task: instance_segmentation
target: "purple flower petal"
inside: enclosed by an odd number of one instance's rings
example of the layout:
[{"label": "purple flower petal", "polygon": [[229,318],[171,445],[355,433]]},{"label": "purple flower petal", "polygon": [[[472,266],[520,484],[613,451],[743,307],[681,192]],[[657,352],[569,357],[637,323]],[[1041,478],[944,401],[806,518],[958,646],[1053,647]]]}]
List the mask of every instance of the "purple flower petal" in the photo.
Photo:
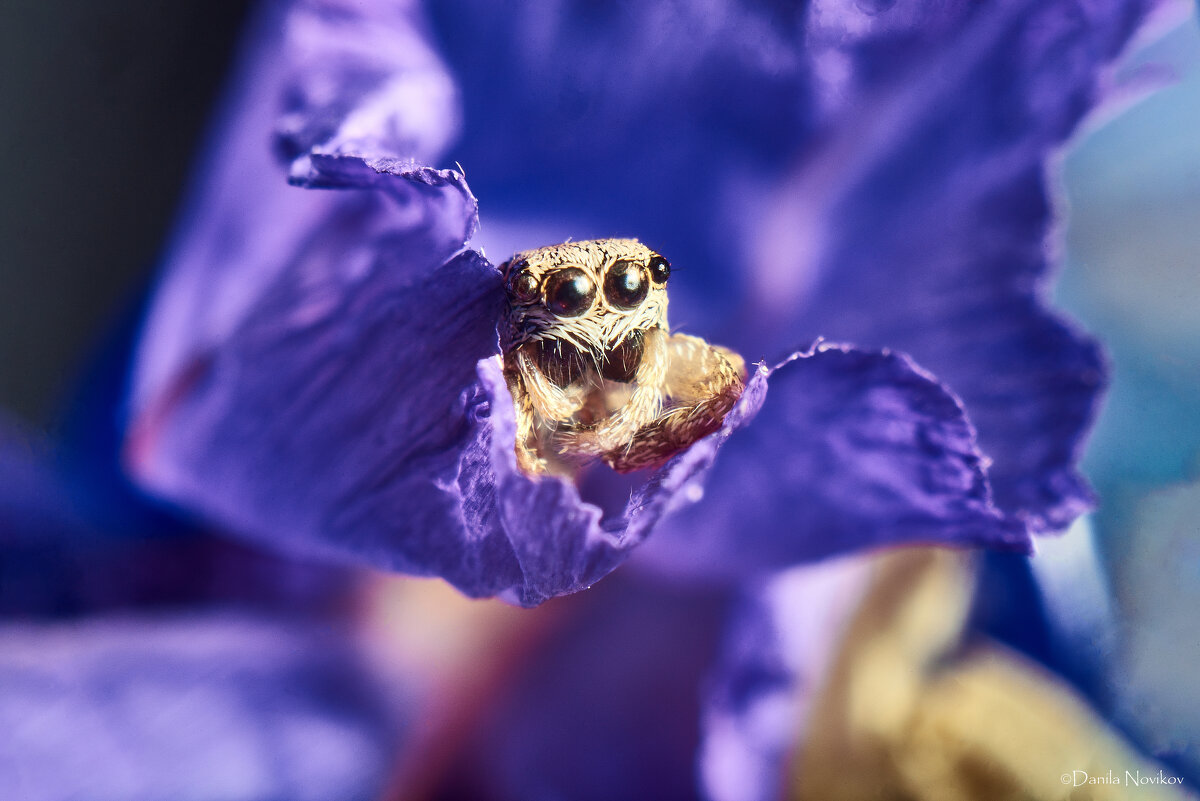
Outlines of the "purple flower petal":
[{"label": "purple flower petal", "polygon": [[167,798],[290,799],[376,799],[384,787],[398,738],[395,712],[352,656],[350,642],[318,626],[264,618],[210,615],[142,621],[116,618],[39,627],[10,624],[0,627],[0,723],[5,735],[0,755],[0,783],[9,797],[41,801],[82,798],[136,801]]},{"label": "purple flower petal", "polygon": [[1104,364],[1095,344],[1045,308],[1045,286],[1057,229],[1046,164],[1107,87],[1108,67],[1157,2],[1109,2],[1081,5],[1067,2],[959,4],[936,21],[954,30],[933,40],[910,26],[914,15],[897,5],[868,18],[851,11],[832,19],[816,56],[856,97],[828,122],[828,131],[785,183],[757,203],[767,217],[754,250],[760,266],[752,299],[761,327],[756,342],[775,340],[781,327],[795,340],[819,336],[905,351],[940,377],[963,400],[994,468],[991,472],[998,507],[1024,518],[1035,531],[1061,529],[1091,503],[1090,491],[1075,469],[1081,439],[1091,421],[1104,380]]},{"label": "purple flower petal", "polygon": [[147,532],[129,526],[125,515],[116,523],[81,500],[81,489],[64,474],[61,455],[39,437],[23,430],[0,414],[0,616],[51,618],[123,608],[159,608],[208,603],[324,613],[346,600],[349,572],[336,566],[293,560],[175,526]]},{"label": "purple flower petal", "polygon": [[[931,542],[1028,550],[1031,542],[1023,525],[994,508],[974,432],[955,397],[903,355],[820,344],[813,351],[793,357],[770,373],[762,408],[753,421],[734,420],[723,435],[730,436],[707,476],[684,497],[698,502],[677,510],[664,522],[652,549],[669,568],[712,574],[769,570],[864,548],[909,542]],[[694,445],[687,459],[713,458],[717,438]]]},{"label": "purple flower petal", "polygon": [[[364,557],[373,564],[411,573],[442,576],[470,595],[503,595],[527,605],[588,586],[613,569],[646,536],[665,510],[684,504],[714,462],[718,448],[756,415],[767,389],[767,374],[756,375],[721,431],[690,449],[633,492],[623,513],[606,518],[571,485],[556,478],[530,479],[515,467],[513,406],[495,360],[500,277],[490,265],[469,251],[435,268],[423,227],[402,236],[394,231],[377,243],[380,259],[354,284],[318,280],[322,270],[338,269],[341,240],[331,236],[308,252],[251,314],[248,323],[187,376],[187,383],[145,418],[133,443],[133,466],[145,485],[225,526],[282,547]],[[902,357],[826,348],[784,366],[766,416],[736,437],[729,462],[716,468],[709,504],[675,516],[672,531],[697,530],[686,546],[698,558],[722,555],[735,531],[738,545],[724,564],[742,569],[772,568],[853,548],[914,539],[1026,547],[1025,532],[992,509],[972,432],[955,400]],[[331,282],[340,294],[323,298]],[[349,221],[343,233],[359,233]]]},{"label": "purple flower petal", "polygon": [[[304,293],[285,288],[273,292],[238,335],[225,343],[158,410],[147,415],[132,443],[133,466],[144,486],[231,529],[289,549],[318,550],[340,556],[354,554],[374,564],[411,573],[442,576],[470,595],[506,594],[525,605],[586,587],[610,571],[644,538],[674,492],[699,468],[684,458],[637,492],[625,517],[602,523],[600,509],[582,500],[576,487],[558,478],[531,479],[518,470],[515,459],[513,406],[496,361],[496,317],[500,298],[498,273],[477,255],[467,251],[405,287],[387,289],[385,275],[418,272],[409,264],[379,270],[321,315],[298,315],[295,309],[308,307]],[[390,242],[404,254],[403,240]]]},{"label": "purple flower petal", "polygon": [[786,571],[742,598],[730,615],[723,645],[711,674],[703,712],[703,740],[699,755],[699,771],[706,796],[714,801],[768,801],[779,797],[782,780],[802,722],[808,717],[815,695],[824,684],[847,622],[869,577],[870,564],[867,560],[848,558]]},{"label": "purple flower petal", "polygon": [[283,52],[288,71],[284,89],[284,110],[276,128],[278,148],[292,163],[293,178],[309,172],[311,159],[353,156],[412,158],[428,164],[436,159],[459,133],[459,90],[423,34],[422,11],[418,3],[339,0],[297,0],[287,16]]},{"label": "purple flower petal", "polygon": [[375,561],[424,573],[438,572],[436,561],[445,558],[441,537],[457,527],[458,505],[436,483],[454,480],[458,458],[470,435],[467,415],[477,362],[497,351],[495,327],[500,304],[499,276],[492,267],[471,252],[451,259],[452,248],[431,238],[422,213],[410,230],[371,235],[368,216],[349,215],[296,255],[278,284],[260,298],[237,333],[181,372],[180,385],[140,417],[131,447],[132,467],[146,487],[236,529],[277,541],[289,539],[302,546],[316,540],[339,552],[346,549],[371,551]]},{"label": "purple flower petal", "polygon": [[795,7],[715,1],[695,6],[653,1],[599,10],[579,1],[515,13],[470,0],[455,0],[432,9],[442,46],[463,87],[466,127],[457,156],[507,232],[496,241],[542,244],[516,230],[566,229],[584,237],[609,231],[632,231],[687,267],[691,293],[674,305],[692,325],[745,311],[718,339],[753,358],[779,358],[790,344],[818,337],[907,351],[963,398],[995,468],[997,503],[1038,530],[1061,528],[1090,503],[1090,491],[1073,466],[1103,383],[1104,366],[1094,344],[1045,308],[1046,241],[1053,233],[1045,164],[1105,90],[1110,64],[1158,0],[1107,0],[1084,7],[1072,2],[817,2]]},{"label": "purple flower petal", "polygon": [[[250,27],[207,153],[191,187],[139,346],[131,406],[135,416],[178,387],[182,377],[246,321],[263,297],[300,266],[305,254],[323,247],[340,249],[337,269],[313,279],[324,283],[323,301],[335,303],[339,283],[353,282],[376,258],[375,249],[391,227],[403,231],[425,224],[432,257],[444,259],[463,245],[476,227],[474,199],[458,176],[421,167],[413,159],[432,161],[456,128],[442,104],[429,105],[437,90],[417,91],[423,102],[394,105],[404,94],[385,99],[390,85],[447,85],[432,53],[413,36],[414,11],[393,3],[342,3],[335,0],[313,0],[302,3],[265,3]],[[336,173],[355,174],[364,154],[375,163],[386,160],[391,172],[378,193],[306,192],[287,184],[288,170],[277,161],[277,150],[295,161],[296,181],[313,172],[311,183],[334,186],[353,183]],[[363,117],[356,109],[377,99],[387,114]],[[318,181],[318,162],[332,174]]]},{"label": "purple flower petal", "polygon": [[[917,540],[1029,547],[1019,515],[1036,529],[1049,517],[1012,487],[1033,480],[1049,506],[1077,503],[1073,448],[1093,402],[1100,373],[1095,351],[1043,313],[1030,283],[1043,262],[1029,232],[1043,232],[1048,218],[1040,183],[1023,185],[1088,104],[1054,105],[1063,93],[1091,99],[1097,65],[1107,61],[1136,21],[1104,12],[1078,29],[1088,58],[1059,65],[1036,57],[1055,50],[1006,6],[983,10],[966,3],[941,9],[932,28],[908,7],[812,8],[789,22],[764,8],[665,12],[666,5],[615,13],[595,36],[575,6],[545,15],[435,14],[448,59],[460,68],[467,105],[465,152],[498,206],[536,226],[561,207],[679,245],[698,287],[707,275],[728,309],[744,290],[735,280],[754,273],[755,322],[738,329],[752,359],[797,338],[796,309],[815,297],[803,330],[882,346],[901,345],[938,367],[978,405],[1001,460],[1005,504],[993,505],[975,435],[953,395],[901,357],[846,350],[788,363],[767,415],[742,432],[766,389],[758,378],[725,428],[614,505],[555,480],[531,481],[511,466],[511,405],[493,364],[499,291],[494,269],[462,248],[476,226],[474,199],[459,174],[422,167],[453,134],[444,76],[430,47],[376,54],[379,36],[413,41],[421,22],[407,5],[392,13],[381,2],[298,4],[285,43],[266,25],[250,61],[256,84],[235,97],[227,118],[229,131],[200,185],[194,222],[178,239],[144,339],[134,388],[131,462],[144,486],[223,525],[279,546],[355,556],[392,569],[443,576],[471,595],[503,594],[527,605],[588,585],[617,565],[663,514],[706,492],[706,502],[679,512],[673,538],[696,565],[717,557],[736,571],[769,569],[868,545]],[[296,184],[373,190],[307,194],[285,186],[261,139],[273,122],[261,109],[282,95],[290,105],[279,135]],[[671,53],[703,53],[704,75],[726,75],[710,97],[686,70],[663,71]],[[577,82],[583,102],[578,115],[548,101]],[[731,451],[702,490],[700,480],[731,433]],[[740,273],[737,237],[763,244]],[[528,104],[505,117],[480,115],[519,96]],[[648,62],[614,61],[613,54],[652,46]],[[758,125],[728,125],[732,106],[751,110]],[[926,80],[936,72],[938,93],[908,86],[897,75]],[[1011,106],[1020,124],[995,127],[991,114]],[[777,178],[806,142],[806,156],[788,181]],[[621,68],[566,79],[595,60]],[[734,553],[721,529],[752,531]],[[1053,14],[1040,31],[1052,35],[1070,25]],[[504,33],[545,47],[504,48]],[[1034,260],[1005,279],[1013,254]],[[746,166],[766,183],[745,192]],[[704,224],[734,209],[731,227]],[[753,227],[763,217],[794,233]],[[579,50],[576,61],[553,58],[565,48]],[[826,91],[840,73],[844,94]],[[772,47],[754,56],[766,30]],[[661,103],[672,86],[691,89]],[[607,158],[629,146],[629,161]]]}]

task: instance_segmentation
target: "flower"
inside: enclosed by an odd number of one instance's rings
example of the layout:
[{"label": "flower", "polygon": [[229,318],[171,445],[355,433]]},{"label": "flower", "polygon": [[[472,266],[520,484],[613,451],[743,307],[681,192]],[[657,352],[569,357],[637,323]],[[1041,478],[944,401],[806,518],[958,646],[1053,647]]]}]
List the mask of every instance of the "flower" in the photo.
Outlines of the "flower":
[{"label": "flower", "polygon": [[[1107,67],[1154,4],[1107,1],[1085,11],[1061,4],[820,4],[795,12],[728,2],[682,8],[666,2],[599,12],[579,4],[513,13],[470,2],[439,4],[428,17],[413,3],[315,1],[268,7],[248,40],[236,86],[176,237],[141,338],[131,397],[130,467],[144,488],[224,527],[282,548],[351,557],[402,572],[443,577],[470,596],[500,595],[528,606],[593,584],[657,528],[657,559],[680,569],[748,575],[867,546],[916,540],[1028,550],[1031,532],[1060,529],[1091,502],[1074,457],[1104,381],[1097,346],[1043,307],[1041,293],[1054,233],[1045,162],[1107,87]],[[497,272],[469,242],[497,253],[597,234],[637,234],[684,268],[675,320],[772,367],[760,368],[722,429],[631,489],[602,476],[576,485],[523,475],[514,464],[512,405],[493,361],[501,296]],[[293,185],[344,190],[308,193],[287,185],[267,143],[271,130]],[[482,229],[462,171],[436,168],[456,157],[482,201]],[[855,345],[805,345],[819,337]]]},{"label": "flower", "polygon": [[[450,750],[471,769],[441,778],[466,797],[689,797],[699,690],[736,583],[839,552],[916,540],[1028,549],[1031,533],[1064,526],[1090,499],[1074,462],[1103,377],[1096,346],[1043,308],[1042,286],[1055,219],[1044,177],[1047,159],[1111,84],[1107,67],[1152,6],[1136,2],[905,5],[863,1],[790,10],[728,2],[682,8],[664,2],[608,9],[576,5],[516,13],[451,1],[423,13],[407,3],[303,2],[267,5],[248,37],[240,72],[158,286],[136,353],[127,459],[141,485],[186,513],[285,553],[306,552],[445,578],[470,595],[498,594],[528,606],[588,585],[614,568],[655,530],[636,567],[588,592],[521,616],[533,628],[560,613],[572,620],[484,704],[472,689],[442,711],[463,729]],[[179,776],[148,770],[187,752],[207,777],[244,765],[229,784],[246,795],[367,796],[379,789],[393,748],[405,764],[436,772],[448,757],[423,710],[415,733],[398,724],[349,643],[325,628],[319,608],[226,610],[231,581],[184,590],[192,612],[157,621],[134,599],[121,623],[91,617],[49,633],[20,625],[4,633],[17,655],[50,651],[51,659],[0,664],[20,677],[70,669],[72,716],[111,714],[117,737],[144,724],[138,693],[209,698],[133,743],[149,796],[179,793]],[[499,277],[472,243],[499,254],[566,238],[623,233],[651,240],[684,268],[675,320],[776,366],[759,370],[723,429],[631,487],[599,471],[577,486],[515,470],[511,407],[494,363]],[[440,679],[444,688],[476,672],[495,679],[514,646],[480,638],[497,650]],[[75,530],[39,503],[41,484],[23,495],[14,519]],[[199,750],[187,726],[197,708],[208,731],[231,736],[237,752]],[[258,743],[285,743],[275,786],[258,774]],[[21,742],[42,755],[71,749],[60,727]],[[243,583],[270,591],[287,569],[268,560]],[[735,618],[729,640],[753,644],[762,619]],[[661,571],[733,578],[735,582],[664,583]],[[458,159],[482,202],[482,229],[462,170],[437,169]],[[835,632],[797,628],[818,651]],[[713,708],[732,691],[722,684],[704,700]],[[245,554],[215,557],[218,575]],[[19,725],[36,718],[25,705],[12,715]],[[39,767],[29,786],[55,778]]]}]

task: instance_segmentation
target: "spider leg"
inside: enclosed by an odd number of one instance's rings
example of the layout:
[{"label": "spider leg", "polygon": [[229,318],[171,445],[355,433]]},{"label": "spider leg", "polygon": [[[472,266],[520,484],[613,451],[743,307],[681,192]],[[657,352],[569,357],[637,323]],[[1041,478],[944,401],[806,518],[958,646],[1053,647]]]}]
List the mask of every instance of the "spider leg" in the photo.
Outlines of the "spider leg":
[{"label": "spider leg", "polygon": [[515,414],[515,447],[518,467],[524,472],[531,475],[548,472],[548,465],[540,456],[537,449],[537,423],[532,398],[526,390],[526,384],[520,371],[513,364],[505,364],[504,375],[513,401]]},{"label": "spider leg", "polygon": [[561,451],[587,456],[599,456],[620,447],[629,442],[646,423],[658,417],[663,407],[664,391],[670,361],[669,336],[663,329],[656,328],[643,332],[643,353],[634,378],[634,388],[628,399],[619,409],[592,428],[563,430],[556,435],[556,443]]},{"label": "spider leg", "polygon": [[583,405],[586,399],[584,394],[578,391],[568,392],[553,383],[540,369],[529,351],[530,346],[526,345],[516,351],[516,368],[523,380],[525,389],[529,396],[532,406],[543,420],[552,423],[568,421]]},{"label": "spider leg", "polygon": [[516,447],[518,466],[526,473],[532,475],[555,473],[571,475],[573,471],[569,463],[548,459],[546,455],[551,452],[548,440],[558,425],[570,419],[584,404],[586,397],[578,388],[568,392],[551,382],[530,355],[529,346],[524,346],[516,350],[512,358],[505,361],[505,376],[514,404],[516,415]]},{"label": "spider leg", "polygon": [[668,409],[642,427],[621,446],[604,453],[602,459],[619,473],[659,466],[683,449],[719,428],[725,416],[743,392],[746,375],[744,361],[739,355],[725,348],[711,345],[699,338],[677,334],[666,340],[669,364],[664,383],[664,391],[669,400]]}]

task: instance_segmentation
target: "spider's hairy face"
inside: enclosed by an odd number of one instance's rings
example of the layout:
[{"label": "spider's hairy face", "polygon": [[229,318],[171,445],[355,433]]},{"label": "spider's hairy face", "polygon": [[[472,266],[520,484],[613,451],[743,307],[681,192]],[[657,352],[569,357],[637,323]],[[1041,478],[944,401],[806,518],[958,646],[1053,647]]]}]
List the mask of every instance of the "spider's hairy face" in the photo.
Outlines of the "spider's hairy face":
[{"label": "spider's hairy face", "polygon": [[565,388],[589,372],[617,382],[631,382],[642,359],[644,335],[651,329],[667,330],[667,280],[671,269],[666,259],[633,239],[605,239],[561,244],[520,253],[502,266],[508,300],[508,317],[502,344],[505,351],[531,345],[539,369],[556,385]]}]

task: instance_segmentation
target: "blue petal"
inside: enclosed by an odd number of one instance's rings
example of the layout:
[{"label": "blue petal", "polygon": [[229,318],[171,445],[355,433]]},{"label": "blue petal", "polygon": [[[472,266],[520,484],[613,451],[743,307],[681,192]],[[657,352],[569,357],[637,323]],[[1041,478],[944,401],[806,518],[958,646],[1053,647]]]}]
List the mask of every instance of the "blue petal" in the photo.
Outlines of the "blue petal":
[{"label": "blue petal", "polygon": [[[867,346],[902,349],[940,377],[964,402],[994,468],[990,472],[998,506],[1039,530],[1060,530],[1091,503],[1091,494],[1074,465],[1104,384],[1105,366],[1096,344],[1046,308],[1046,273],[1056,258],[1057,217],[1047,177],[1047,163],[1105,91],[1109,66],[1157,2],[1109,2],[1081,6],[1072,2],[966,4],[955,12],[953,35],[916,49],[902,36],[897,60],[889,37],[853,35],[847,14],[847,36],[833,50],[858,93],[784,183],[753,206],[766,218],[753,249],[761,267],[752,296],[758,328],[747,340],[766,344],[783,332],[796,339],[820,335]],[[885,27],[911,17],[897,6],[874,17]]]},{"label": "blue petal", "polygon": [[0,725],[4,732],[4,748],[0,750],[0,783],[8,797],[40,801],[86,798],[107,801],[220,798],[254,801],[267,798],[325,800],[378,798],[384,787],[399,736],[395,709],[354,660],[350,642],[316,625],[245,616],[198,615],[145,620],[116,618],[50,626],[0,626]]},{"label": "blue petal", "polygon": [[[764,571],[860,549],[909,542],[978,545],[1025,551],[1031,547],[1025,527],[994,508],[974,432],[956,398],[903,355],[820,344],[813,351],[795,356],[772,371],[762,408],[750,426],[735,418],[722,435],[730,437],[706,477],[683,497],[693,503],[675,511],[664,523],[651,549],[667,568],[717,575]],[[716,439],[698,443],[688,454],[689,460],[714,447]]]},{"label": "blue petal", "polygon": [[293,177],[308,172],[310,159],[362,155],[417,159],[426,164],[435,161],[459,132],[458,89],[424,35],[421,8],[414,2],[349,2],[345,0],[297,0],[287,14],[281,51],[288,70],[282,89],[283,113],[276,127],[276,143],[280,152],[292,162]]},{"label": "blue petal", "polygon": [[[698,564],[729,549],[718,528],[754,521],[762,549],[725,562],[739,571],[767,569],[866,545],[917,539],[1028,548],[1023,526],[994,507],[973,433],[953,396],[900,357],[843,352],[845,372],[793,365],[783,371],[811,374],[817,391],[785,389],[748,435],[738,430],[755,412],[766,382],[755,383],[725,429],[634,490],[628,507],[604,512],[558,480],[530,481],[510,466],[511,404],[487,357],[494,353],[499,291],[495,270],[471,253],[455,256],[475,228],[475,203],[459,174],[420,166],[450,125],[428,94],[396,104],[383,87],[440,76],[430,51],[375,56],[353,31],[408,29],[417,17],[379,4],[301,4],[286,65],[252,59],[264,88],[244,87],[230,108],[229,131],[199,189],[194,224],[182,231],[145,333],[133,399],[131,462],[143,485],[224,525],[282,547],[364,557],[373,564],[445,577],[472,595],[504,594],[525,604],[586,586],[616,566],[665,511],[687,505],[723,441],[736,431],[730,464],[707,483],[708,502],[681,513],[675,531],[695,525],[695,540],[682,539]],[[870,69],[891,52],[905,75],[953,66],[946,96],[987,76],[1007,34],[1008,7],[979,12],[967,4],[938,12],[948,45],[915,23],[919,15],[871,6],[870,36],[829,37],[800,58],[802,37],[771,10],[727,8],[728,36],[712,11],[614,12],[599,36],[582,36],[586,13],[438,16],[449,59],[464,71],[468,151],[494,202],[512,214],[569,206],[592,220],[633,225],[645,239],[660,233],[695,258],[696,287],[708,276],[725,305],[738,297],[737,276],[763,275],[756,317],[776,327],[767,338],[747,322],[732,337],[759,343],[749,353],[777,352],[802,329],[788,322],[804,299],[821,298],[810,330],[873,341],[878,332],[945,365],[981,410],[999,452],[1021,440],[1038,465],[1058,464],[1045,496],[1076,497],[1073,446],[1093,401],[1099,374],[1094,350],[1044,315],[1021,275],[994,292],[992,273],[957,270],[949,255],[924,272],[903,248],[906,220],[880,225],[879,202],[921,187],[919,165],[940,163],[919,134],[942,118],[919,90],[897,93],[894,78]],[[841,260],[806,285],[794,262],[748,258],[746,236],[791,258],[811,243],[756,234],[763,198],[776,199],[785,224],[796,200],[832,194],[852,216],[809,216],[798,229]],[[371,192],[307,193],[285,187],[259,135],[271,126],[261,107],[288,87],[295,100],[283,134],[295,183],[316,187],[371,187]],[[1021,177],[1077,119],[1048,104],[1029,109],[1030,126],[999,132],[1017,138]],[[1015,222],[988,241],[1005,254],[1045,218],[1041,195],[1018,192],[999,205]],[[669,87],[699,89],[688,71],[664,72],[662,61],[701,53],[706,75],[727,74],[714,97],[692,93],[664,103]],[[984,159],[985,175],[954,171],[967,194],[953,195],[933,180],[930,201],[981,197],[1012,165]],[[807,61],[841,49],[858,102],[830,103],[828,72]],[[969,273],[985,288],[892,313],[923,281],[953,289]],[[1020,332],[979,343],[967,370],[959,340],[1011,312]],[[1129,33],[1135,13],[1101,38],[1100,55],[1070,72],[1076,89]],[[992,398],[970,380],[984,374],[975,362],[1013,367]],[[794,532],[786,508],[795,502],[813,525],[834,525],[830,538]],[[585,100],[580,117],[544,100],[576,82]],[[907,283],[883,298],[877,267],[892,258]],[[1047,92],[1060,71],[1034,59],[1022,75]],[[968,125],[953,155],[996,156]],[[929,238],[953,257],[964,243],[990,254],[957,229]],[[791,182],[776,178],[805,140],[818,143]],[[503,49],[503,33],[548,47],[507,48],[508,59],[490,58],[481,36]],[[482,127],[476,114],[525,96],[529,105]],[[881,110],[880,137],[852,137],[866,108]],[[346,121],[386,119],[391,107],[399,130],[429,132],[424,139]],[[779,191],[737,191],[748,164]],[[859,11],[814,12],[803,23],[838,27]],[[1030,504],[1000,504],[1036,528],[1045,522]],[[727,124],[740,97],[762,126]],[[784,430],[802,434],[805,448],[783,454]],[[746,490],[759,500],[737,515],[730,499]],[[978,92],[984,115],[1011,97]],[[320,87],[352,99],[323,105]],[[647,62],[614,58],[650,47]],[[816,478],[831,465],[845,486]],[[552,58],[563,48],[579,50],[578,60]],[[707,225],[735,208],[731,226]],[[1034,36],[1024,57],[1049,47]],[[787,109],[775,101],[794,92],[800,100]],[[840,167],[829,152],[860,158]],[[791,470],[782,482],[764,464]],[[627,162],[607,157],[632,146]],[[515,159],[525,146],[540,158]]]},{"label": "blue petal", "polygon": [[732,609],[719,653],[712,670],[704,702],[699,770],[706,797],[719,801],[768,801],[777,798],[802,722],[807,718],[815,695],[828,681],[828,673],[847,624],[869,576],[870,562],[863,559],[843,559],[787,571],[742,596]]},{"label": "blue petal", "polygon": [[[900,356],[824,348],[779,368],[780,389],[768,396],[766,372],[757,374],[720,431],[696,445],[633,491],[623,512],[607,519],[570,484],[556,478],[530,479],[515,467],[513,407],[495,358],[500,276],[469,250],[438,267],[420,266],[429,251],[392,234],[392,270],[381,264],[335,303],[311,304],[305,286],[282,286],[265,298],[248,325],[226,342],[138,429],[133,464],[145,486],[226,526],[282,548],[355,555],[377,565],[412,573],[442,576],[470,595],[502,595],[526,605],[588,586],[617,566],[665,513],[694,499],[722,444],[732,437],[730,456],[716,463],[708,504],[674,514],[670,528],[695,558],[741,571],[770,568],[870,545],[919,540],[1027,548],[1024,530],[992,509],[973,433],[954,399]],[[392,272],[413,277],[407,286],[390,285]],[[763,418],[744,430],[768,397]],[[303,262],[311,270],[319,264],[311,253]]]}]

